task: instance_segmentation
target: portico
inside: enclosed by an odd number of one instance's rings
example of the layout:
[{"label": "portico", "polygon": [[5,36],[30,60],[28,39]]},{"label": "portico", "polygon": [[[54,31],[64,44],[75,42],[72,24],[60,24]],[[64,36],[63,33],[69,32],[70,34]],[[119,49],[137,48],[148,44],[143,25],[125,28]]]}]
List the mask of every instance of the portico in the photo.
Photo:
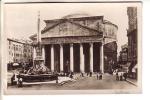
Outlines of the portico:
[{"label": "portico", "polygon": [[[52,44],[47,44],[43,45],[43,54],[49,54],[49,57],[45,56],[42,57],[45,59],[45,64],[52,72],[56,71],[57,72],[80,72],[84,73],[87,72],[98,72],[103,69],[104,69],[102,65],[104,65],[101,59],[104,59],[103,55],[101,55],[103,49],[101,49],[102,47],[102,43],[100,42],[91,42],[87,43],[70,43]],[[92,50],[94,49],[98,49],[96,51]],[[97,57],[98,56],[100,57]],[[94,60],[96,61],[93,61]]]}]

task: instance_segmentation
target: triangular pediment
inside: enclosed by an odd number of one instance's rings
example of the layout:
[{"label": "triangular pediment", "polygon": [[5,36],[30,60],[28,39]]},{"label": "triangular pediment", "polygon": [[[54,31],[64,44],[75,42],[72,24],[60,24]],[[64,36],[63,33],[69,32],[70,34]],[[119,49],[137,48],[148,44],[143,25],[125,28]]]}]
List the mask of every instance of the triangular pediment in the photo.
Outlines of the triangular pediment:
[{"label": "triangular pediment", "polygon": [[93,29],[91,29],[85,26],[83,26],[79,24],[73,22],[67,21],[58,23],[55,25],[49,28],[45,28],[47,29],[45,31],[44,29],[41,35],[41,38],[56,37],[65,37],[80,36],[91,36],[100,35],[102,34],[98,31]]}]

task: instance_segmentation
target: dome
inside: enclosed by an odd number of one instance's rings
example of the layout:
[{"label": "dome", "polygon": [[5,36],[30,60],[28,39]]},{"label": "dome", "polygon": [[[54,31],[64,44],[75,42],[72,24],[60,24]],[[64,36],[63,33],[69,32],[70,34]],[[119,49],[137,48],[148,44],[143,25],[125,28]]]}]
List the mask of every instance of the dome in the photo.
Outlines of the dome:
[{"label": "dome", "polygon": [[89,17],[91,15],[84,13],[77,13],[73,14],[70,14],[63,17],[62,16],[63,19],[76,18],[85,17]]}]

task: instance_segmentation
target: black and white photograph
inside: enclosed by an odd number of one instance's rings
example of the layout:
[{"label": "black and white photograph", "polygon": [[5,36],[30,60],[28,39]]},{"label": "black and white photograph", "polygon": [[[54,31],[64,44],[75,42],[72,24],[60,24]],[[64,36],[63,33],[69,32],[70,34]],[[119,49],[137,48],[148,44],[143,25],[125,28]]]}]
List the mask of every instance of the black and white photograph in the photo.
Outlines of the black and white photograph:
[{"label": "black and white photograph", "polygon": [[141,32],[142,3],[138,2],[120,3],[122,2],[111,3],[107,2],[103,3],[89,2],[81,2],[73,3],[69,2],[55,3],[4,3],[3,7],[4,15],[4,25],[3,25],[5,36],[5,53],[2,54],[4,67],[2,68],[4,89],[4,94],[49,94],[92,93],[141,93],[141,71],[142,67],[141,60],[141,38],[142,30]]}]

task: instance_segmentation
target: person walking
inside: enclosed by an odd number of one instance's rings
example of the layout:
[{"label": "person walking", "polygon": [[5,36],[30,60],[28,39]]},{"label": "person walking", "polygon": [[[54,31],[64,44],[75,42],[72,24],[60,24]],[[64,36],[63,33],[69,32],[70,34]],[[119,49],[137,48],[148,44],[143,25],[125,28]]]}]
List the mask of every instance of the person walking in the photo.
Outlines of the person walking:
[{"label": "person walking", "polygon": [[81,77],[84,77],[84,75],[82,71],[80,74]]},{"label": "person walking", "polygon": [[13,76],[11,78],[11,85],[14,85],[15,75],[13,72]]},{"label": "person walking", "polygon": [[116,74],[116,80],[119,81],[119,76],[117,71]]},{"label": "person walking", "polygon": [[58,83],[58,73],[56,73],[56,83]]},{"label": "person walking", "polygon": [[22,87],[23,85],[23,80],[20,76],[18,79],[18,87]]},{"label": "person walking", "polygon": [[102,80],[102,73],[100,73],[99,76],[99,80]]},{"label": "person walking", "polygon": [[126,71],[123,75],[125,82],[127,78],[127,73]]},{"label": "person walking", "polygon": [[90,77],[92,77],[92,72],[90,72]]},{"label": "person walking", "polygon": [[89,72],[87,72],[87,77],[89,74]]},{"label": "person walking", "polygon": [[97,80],[99,80],[99,73],[97,71]]},{"label": "person walking", "polygon": [[120,81],[124,80],[123,79],[123,74],[121,73],[120,77]]}]

